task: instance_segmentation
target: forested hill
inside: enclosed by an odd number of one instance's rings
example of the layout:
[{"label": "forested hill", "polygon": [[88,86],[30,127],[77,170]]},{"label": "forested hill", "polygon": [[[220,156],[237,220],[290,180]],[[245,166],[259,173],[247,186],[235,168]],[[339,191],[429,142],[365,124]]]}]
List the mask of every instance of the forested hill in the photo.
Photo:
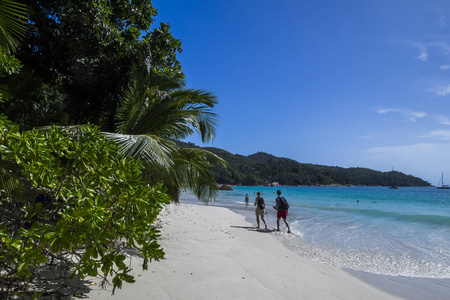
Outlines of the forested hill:
[{"label": "forested hill", "polygon": [[[393,185],[402,186],[430,186],[429,183],[419,178],[396,171],[384,172],[377,171],[365,168],[346,168],[300,163],[291,159],[277,157],[263,152],[259,152],[248,156],[233,154],[222,149],[210,147],[202,147],[227,161],[227,168],[221,168],[217,167],[213,168],[213,173],[215,178],[218,183],[226,184],[252,186],[255,185],[267,185],[276,181],[281,185],[288,185],[292,186],[301,185],[344,185],[367,186],[389,186]],[[186,146],[193,147],[198,147],[191,143],[186,144],[182,143]]]}]

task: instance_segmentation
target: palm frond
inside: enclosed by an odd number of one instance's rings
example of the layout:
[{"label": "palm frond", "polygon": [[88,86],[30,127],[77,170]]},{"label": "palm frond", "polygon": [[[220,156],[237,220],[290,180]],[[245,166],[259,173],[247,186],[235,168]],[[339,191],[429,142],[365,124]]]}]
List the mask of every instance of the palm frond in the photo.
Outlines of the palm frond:
[{"label": "palm frond", "polygon": [[212,108],[218,103],[217,98],[214,94],[208,91],[199,89],[183,89],[181,90],[177,90],[170,93],[170,96],[175,99],[177,99],[177,104],[182,107],[192,108],[197,109],[204,108],[209,107],[207,108]]},{"label": "palm frond", "polygon": [[199,148],[179,148],[172,156],[173,162],[173,166],[169,169],[162,170],[156,166],[150,166],[146,168],[144,175],[148,182],[154,184],[162,182],[167,191],[165,192],[171,197],[172,201],[179,202],[180,190],[190,191],[194,193],[200,200],[206,203],[213,200],[217,196],[218,186],[213,177],[210,169],[212,166],[221,165],[225,166],[226,162],[222,159],[209,151]]},{"label": "palm frond", "polygon": [[7,50],[7,52],[11,52],[15,50],[21,37],[25,33],[26,8],[24,4],[9,0],[0,0],[0,47]]},{"label": "palm frond", "polygon": [[226,162],[216,155],[206,150],[199,148],[180,148],[179,150],[173,158],[175,167],[174,172],[177,179],[182,184],[180,185],[181,189],[189,190],[195,194],[202,201],[207,202],[215,198],[218,191],[218,186],[212,174],[211,169],[212,166],[221,165],[225,166]]},{"label": "palm frond", "polygon": [[217,103],[217,98],[211,93],[204,90],[184,89],[185,83],[175,78],[167,78],[159,74],[149,72],[147,67],[134,65],[131,73],[130,83],[116,115],[117,133],[104,133],[108,138],[115,141],[121,148],[124,154],[139,158],[146,165],[145,176],[150,183],[163,183],[172,199],[177,202],[181,188],[194,192],[202,201],[207,201],[216,195],[218,188],[210,170],[211,166],[225,163],[222,159],[203,149],[196,149],[178,148],[172,140],[185,138],[197,132],[201,135],[203,141],[212,141],[215,136],[215,132],[218,122],[217,115],[211,110]]},{"label": "palm frond", "polygon": [[168,92],[176,90],[180,90],[184,88],[185,86],[185,81],[175,77],[168,77],[160,74],[156,74],[152,73],[150,76],[152,84],[152,86],[156,87],[160,90],[163,90]]},{"label": "palm frond", "polygon": [[[140,118],[136,123],[134,129],[138,132],[144,132],[151,131],[170,138],[181,139],[190,136],[196,131],[201,135],[204,142],[208,142],[213,140],[215,136],[215,130],[218,123],[217,115],[209,108],[210,102],[208,105],[198,104],[195,103],[197,95],[192,96],[192,93],[183,95],[185,98],[178,98],[172,97],[172,94],[168,95],[157,95],[153,93],[152,102],[145,109]],[[191,99],[186,99],[188,96]]]},{"label": "palm frond", "polygon": [[67,133],[71,135],[81,135],[83,132],[83,127],[86,125],[67,125],[63,126],[49,125],[50,126],[46,126],[38,127],[37,130],[44,132],[49,132],[51,131],[54,126],[62,131]]},{"label": "palm frond", "polygon": [[142,108],[146,105],[147,97],[147,92],[150,87],[150,81],[147,73],[145,69],[134,65],[132,69],[130,83],[119,108],[118,109],[116,117],[117,123],[117,132],[125,134],[132,133],[137,133],[134,128],[142,113]]},{"label": "palm frond", "polygon": [[0,168],[0,196],[12,197],[14,193],[14,191],[17,191],[20,186],[20,184],[19,180],[10,174],[6,169]]},{"label": "palm frond", "polygon": [[210,92],[203,90],[187,89],[172,92],[169,96],[176,100],[174,105],[178,106],[176,110],[182,115],[183,120],[198,132],[202,138],[203,143],[213,141],[215,135],[215,131],[218,124],[218,116],[211,110],[218,102],[216,97]]},{"label": "palm frond", "polygon": [[[174,164],[171,158],[172,152],[177,150],[176,144],[173,141],[150,134],[144,135],[137,135],[103,132],[99,132],[108,139],[116,143],[120,149],[120,153],[124,155],[133,157],[141,160],[142,163],[148,167],[155,165],[159,169],[163,168],[165,169],[169,168]],[[55,127],[69,134],[76,136],[82,136],[84,125],[54,126],[46,126],[38,128],[38,130],[45,132],[51,131],[52,127]]]},{"label": "palm frond", "polygon": [[169,140],[151,134],[145,135],[138,135],[103,132],[101,133],[108,139],[115,142],[120,148],[121,153],[125,155],[140,159],[143,163],[148,165],[156,163],[159,167],[166,168],[170,168],[173,163],[171,159],[171,155],[175,148],[175,143]]}]

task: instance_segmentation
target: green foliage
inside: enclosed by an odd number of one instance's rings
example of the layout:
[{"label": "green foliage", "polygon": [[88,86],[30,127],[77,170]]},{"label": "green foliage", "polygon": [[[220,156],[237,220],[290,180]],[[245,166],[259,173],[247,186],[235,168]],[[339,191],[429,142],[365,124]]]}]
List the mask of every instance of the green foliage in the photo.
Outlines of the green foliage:
[{"label": "green foliage", "polygon": [[170,25],[168,24],[160,23],[160,27],[153,30],[151,34],[146,34],[145,40],[149,40],[150,50],[152,54],[152,64],[158,74],[163,74],[166,76],[179,79],[183,79],[184,75],[181,70],[181,65],[176,57],[177,52],[182,52],[180,40],[173,38],[170,32]]},{"label": "green foliage", "polygon": [[[267,153],[259,152],[249,156],[234,155],[224,150],[216,148],[206,147],[204,149],[210,151],[223,159],[228,163],[227,168],[217,166],[212,169],[213,176],[218,183],[238,185],[267,185],[273,182],[277,182],[282,185],[296,186],[299,185],[314,186],[321,185],[344,185],[367,186],[389,186],[393,185],[402,186],[430,186],[430,184],[419,178],[394,171],[388,172],[382,172],[364,168],[347,168],[308,164],[300,163],[291,159],[276,157]],[[190,143],[183,143],[185,147],[197,147]]]},{"label": "green foliage", "polygon": [[0,48],[5,49],[7,53],[13,52],[16,48],[19,40],[22,36],[25,31],[26,9],[25,5],[9,0],[0,0]]},{"label": "green foliage", "polygon": [[22,66],[21,62],[16,58],[12,55],[9,55],[5,50],[0,48],[0,78],[3,78],[9,75],[17,74]]},{"label": "green foliage", "polygon": [[[29,9],[29,19],[26,36],[20,45],[17,55],[27,69],[44,84],[57,89],[60,94],[64,95],[65,111],[70,115],[70,124],[83,124],[87,122],[98,124],[103,130],[114,131],[114,119],[117,106],[122,97],[128,83],[128,76],[133,62],[144,62],[151,57],[153,69],[181,78],[185,78],[175,54],[181,51],[181,42],[172,36],[169,25],[161,23],[158,28],[151,29],[157,12],[149,0],[130,1],[126,0],[108,1],[91,0],[87,1],[71,0],[66,1],[52,0],[46,1],[22,0]],[[11,120],[16,121],[16,114],[7,113]],[[47,123],[40,126],[51,124]]]},{"label": "green foliage", "polygon": [[[0,79],[2,79],[6,77],[6,76],[10,76],[14,74],[17,74],[22,66],[21,62],[16,58],[12,55],[9,55],[6,50],[0,47]],[[4,100],[4,96],[5,94],[9,94],[9,91],[8,86],[0,81],[0,102],[1,104]]]},{"label": "green foliage", "polygon": [[217,103],[216,97],[211,93],[203,90],[185,89],[184,82],[176,77],[168,77],[150,68],[146,65],[134,65],[129,85],[116,117],[117,123],[117,133],[104,133],[108,138],[118,143],[123,153],[140,159],[146,165],[146,179],[152,183],[162,182],[173,200],[177,201],[181,189],[193,191],[201,200],[208,201],[216,195],[218,187],[211,173],[210,168],[216,165],[224,165],[223,161],[215,155],[203,149],[185,149],[177,145],[174,140],[186,137],[198,132],[205,142],[213,140],[217,123],[217,115],[211,110]]},{"label": "green foliage", "polygon": [[[152,225],[164,203],[168,203],[168,198],[161,186],[150,186],[142,181],[140,162],[120,155],[117,146],[111,142],[106,141],[95,126],[87,125],[69,134],[55,127],[51,131],[44,133],[35,130],[23,132],[0,114],[0,168],[21,183],[21,192],[14,192],[0,185],[0,279],[2,283],[0,291],[40,292],[66,294],[70,285],[67,277],[101,276],[106,283],[106,276],[112,276],[113,289],[122,287],[122,282],[133,282],[129,267],[125,262],[124,250],[136,248],[143,259],[143,266],[146,270],[150,260],[163,258],[164,253],[157,242],[158,232]],[[59,282],[54,290],[42,290],[46,283]],[[50,270],[55,272],[49,277]]]},{"label": "green foliage", "polygon": [[61,94],[58,86],[44,84],[41,79],[32,72],[22,68],[19,74],[14,74],[1,81],[6,82],[0,85],[5,87],[4,99],[5,103],[0,106],[1,111],[7,115],[14,116],[14,121],[19,125],[22,130],[25,130],[51,124],[67,124],[68,120],[68,115],[65,111],[65,96]]}]

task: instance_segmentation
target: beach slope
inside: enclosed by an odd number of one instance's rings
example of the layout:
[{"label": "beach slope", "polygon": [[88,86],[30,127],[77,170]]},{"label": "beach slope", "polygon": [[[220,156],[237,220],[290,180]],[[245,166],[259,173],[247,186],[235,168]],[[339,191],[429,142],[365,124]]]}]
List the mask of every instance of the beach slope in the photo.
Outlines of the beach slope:
[{"label": "beach slope", "polygon": [[126,284],[111,297],[111,289],[103,290],[96,285],[91,285],[92,290],[86,295],[91,299],[248,299],[378,299],[401,299],[370,285],[339,268],[304,259],[288,250],[272,234],[288,234],[254,229],[253,225],[247,222],[244,217],[225,208],[190,204],[171,204],[164,209],[158,222],[161,226],[161,236],[160,241],[166,253],[165,259],[158,262],[152,262],[147,271],[143,271],[140,259],[131,256],[128,261],[133,267],[133,274],[136,280],[135,284]]}]

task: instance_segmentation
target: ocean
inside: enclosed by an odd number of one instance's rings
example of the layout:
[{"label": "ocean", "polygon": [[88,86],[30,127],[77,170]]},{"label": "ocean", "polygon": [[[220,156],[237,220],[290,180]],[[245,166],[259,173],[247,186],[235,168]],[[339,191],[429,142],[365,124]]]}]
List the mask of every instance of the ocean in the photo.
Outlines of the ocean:
[{"label": "ocean", "polygon": [[[218,197],[210,205],[226,207],[246,216],[250,222],[256,225],[253,205],[257,190],[261,191],[265,199],[267,212],[266,218],[272,234],[287,247],[302,257],[339,267],[379,274],[399,276],[434,278],[450,278],[450,190],[432,188],[402,187],[391,189],[383,187],[251,187],[238,186],[232,191],[219,191]],[[290,205],[288,220],[293,234],[287,234],[284,222],[280,223],[281,232],[276,232],[276,211],[271,207],[275,204],[276,192],[279,188]],[[179,200],[183,203],[200,203],[192,194],[184,193]],[[247,208],[244,201],[246,193],[250,198],[250,203]]]}]

